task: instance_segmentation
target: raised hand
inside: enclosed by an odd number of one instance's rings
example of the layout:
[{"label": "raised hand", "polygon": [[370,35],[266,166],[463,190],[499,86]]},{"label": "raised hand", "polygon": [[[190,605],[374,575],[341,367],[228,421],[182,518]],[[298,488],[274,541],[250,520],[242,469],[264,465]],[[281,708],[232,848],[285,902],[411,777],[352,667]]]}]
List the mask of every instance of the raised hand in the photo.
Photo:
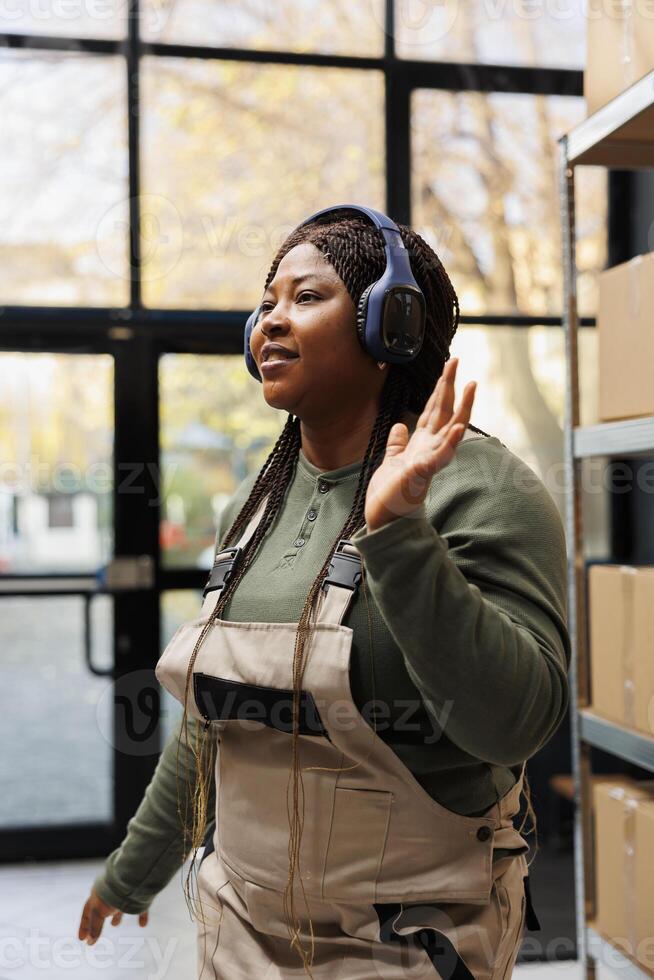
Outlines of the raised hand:
[{"label": "raised hand", "polygon": [[389,432],[384,459],[372,476],[367,489],[364,514],[368,530],[372,531],[399,517],[408,515],[418,509],[426,497],[433,476],[450,462],[469,422],[477,382],[469,382],[465,387],[459,407],[454,411],[454,383],[459,358],[453,357],[445,363],[444,369],[417,422],[411,437],[405,423],[395,423]]}]

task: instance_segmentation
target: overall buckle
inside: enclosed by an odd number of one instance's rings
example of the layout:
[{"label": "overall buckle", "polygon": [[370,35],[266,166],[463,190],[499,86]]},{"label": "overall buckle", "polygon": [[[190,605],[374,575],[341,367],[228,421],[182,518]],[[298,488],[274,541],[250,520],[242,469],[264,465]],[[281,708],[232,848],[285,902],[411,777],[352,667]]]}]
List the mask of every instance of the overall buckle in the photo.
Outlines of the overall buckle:
[{"label": "overall buckle", "polygon": [[208,593],[217,589],[222,589],[232,576],[237,562],[243,549],[239,545],[234,547],[223,549],[216,557],[208,580],[203,592],[203,600]]},{"label": "overall buckle", "polygon": [[361,581],[361,559],[358,554],[348,553],[343,550],[346,546],[355,551],[354,547],[348,539],[340,539],[330,562],[328,573],[322,584],[321,591],[326,593],[330,584],[345,587],[353,591],[357,590]]}]

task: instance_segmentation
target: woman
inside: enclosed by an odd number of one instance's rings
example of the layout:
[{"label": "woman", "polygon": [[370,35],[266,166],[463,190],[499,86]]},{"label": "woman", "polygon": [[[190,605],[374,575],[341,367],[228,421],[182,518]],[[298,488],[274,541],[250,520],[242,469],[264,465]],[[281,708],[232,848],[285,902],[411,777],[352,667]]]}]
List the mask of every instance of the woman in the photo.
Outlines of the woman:
[{"label": "woman", "polygon": [[200,980],[307,976],[346,980],[410,977],[503,980],[511,974],[525,923],[538,927],[529,900],[525,839],[513,825],[523,787],[525,761],[553,735],[567,710],[570,648],[565,619],[566,543],[557,509],[540,479],[498,440],[469,425],[475,386],[470,382],[454,409],[456,359],[448,357],[459,314],[457,297],[439,258],[414,230],[398,226],[417,282],[426,300],[426,333],[418,355],[408,364],[377,362],[362,346],[356,328],[359,299],[385,269],[384,238],[360,216],[339,216],[328,222],[304,223],[290,235],[274,258],[249,344],[269,406],[288,412],[287,423],[263,468],[242,482],[221,517],[216,558],[198,621],[182,624],[157,664],[157,677],[185,706],[181,728],[164,749],[152,782],[120,848],[109,857],[83,912],[79,938],[98,939],[104,917],[138,912],[144,925],[149,905],[192,849],[206,843],[196,880],[199,903],[198,966]]}]

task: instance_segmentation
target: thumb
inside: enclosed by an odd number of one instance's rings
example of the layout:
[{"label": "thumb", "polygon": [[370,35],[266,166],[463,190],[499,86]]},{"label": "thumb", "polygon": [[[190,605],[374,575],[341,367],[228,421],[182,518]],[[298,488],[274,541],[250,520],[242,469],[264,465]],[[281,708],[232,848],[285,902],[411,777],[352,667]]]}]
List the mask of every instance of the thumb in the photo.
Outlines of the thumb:
[{"label": "thumb", "polygon": [[399,455],[407,446],[409,439],[408,427],[403,423],[398,422],[393,425],[390,430],[388,436],[385,456],[392,457]]}]

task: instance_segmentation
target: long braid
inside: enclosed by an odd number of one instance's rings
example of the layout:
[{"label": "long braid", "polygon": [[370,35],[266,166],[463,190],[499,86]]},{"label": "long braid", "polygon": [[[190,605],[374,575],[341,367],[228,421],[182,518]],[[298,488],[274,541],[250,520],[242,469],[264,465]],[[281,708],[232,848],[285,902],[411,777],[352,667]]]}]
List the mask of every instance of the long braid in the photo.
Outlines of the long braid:
[{"label": "long braid", "polygon": [[[409,411],[420,414],[442,372],[459,320],[459,304],[454,288],[438,256],[420,235],[405,225],[398,225],[416,279],[426,298],[427,322],[423,345],[417,357],[408,364],[390,364],[361,468],[351,509],[307,595],[298,625],[293,660],[293,725],[292,764],[288,779],[292,786],[292,810],[289,814],[289,874],[283,897],[291,946],[297,950],[308,976],[312,977],[313,929],[310,915],[311,952],[306,952],[300,940],[300,923],[295,911],[293,884],[299,861],[303,822],[303,800],[298,725],[302,678],[306,661],[305,650],[311,631],[311,619],[338,540],[349,537],[364,524],[365,499],[370,478],[383,459],[391,426]],[[299,419],[291,414],[260,471],[248,497],[220,544],[221,549],[237,540],[266,494],[270,494],[262,517],[235,570],[222,591],[213,612],[204,625],[190,659],[187,674],[182,729],[186,733],[187,706],[193,667],[202,640],[239,586],[259,546],[282,507],[285,494],[293,479],[302,438]],[[343,281],[356,307],[365,287],[380,277],[386,264],[383,234],[358,217],[343,217],[336,220],[305,225],[291,233],[276,254],[264,284],[267,289],[284,255],[299,243],[311,242],[321,251]],[[209,723],[201,729],[198,725],[192,750],[197,765],[190,846],[197,849],[203,841],[207,819],[208,783],[212,776],[215,754],[215,738]],[[300,881],[307,910],[308,904],[301,876]]]}]

